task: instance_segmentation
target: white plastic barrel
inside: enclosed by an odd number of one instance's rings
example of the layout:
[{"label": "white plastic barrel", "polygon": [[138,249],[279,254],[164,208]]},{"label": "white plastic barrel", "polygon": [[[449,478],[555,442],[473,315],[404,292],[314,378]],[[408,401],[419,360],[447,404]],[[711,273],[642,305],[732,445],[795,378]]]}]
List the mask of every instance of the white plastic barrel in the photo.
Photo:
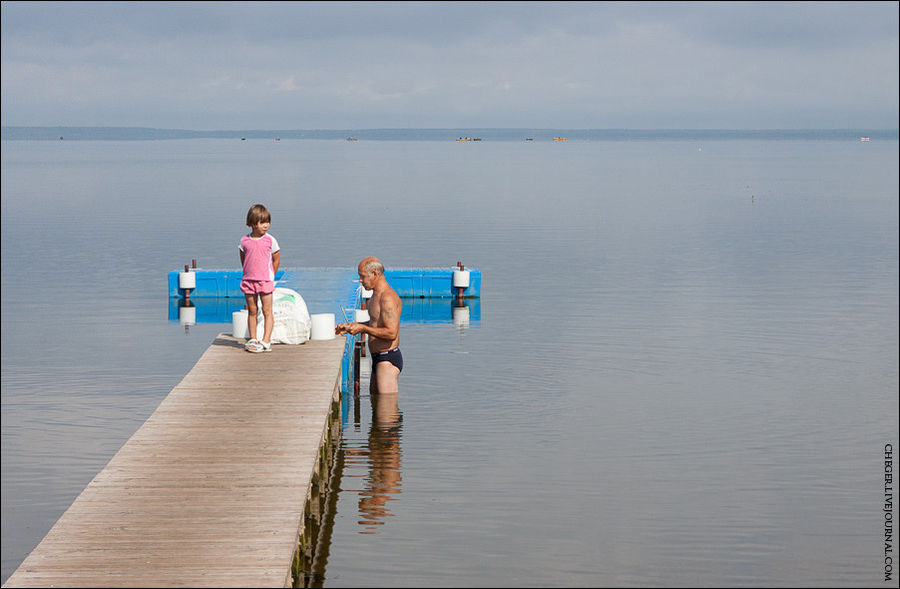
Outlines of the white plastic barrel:
[{"label": "white plastic barrel", "polygon": [[327,340],[335,338],[335,315],[332,313],[324,313],[320,314],[314,314],[310,315],[311,323],[310,340]]},{"label": "white plastic barrel", "polygon": [[452,278],[452,286],[455,288],[468,288],[470,284],[470,272],[467,270],[454,270]]},{"label": "white plastic barrel", "polygon": [[187,272],[179,272],[179,288],[184,289],[196,289],[196,276],[194,272],[189,271]]},{"label": "white plastic barrel", "polygon": [[370,320],[369,312],[365,309],[355,309],[355,322],[364,323]]}]

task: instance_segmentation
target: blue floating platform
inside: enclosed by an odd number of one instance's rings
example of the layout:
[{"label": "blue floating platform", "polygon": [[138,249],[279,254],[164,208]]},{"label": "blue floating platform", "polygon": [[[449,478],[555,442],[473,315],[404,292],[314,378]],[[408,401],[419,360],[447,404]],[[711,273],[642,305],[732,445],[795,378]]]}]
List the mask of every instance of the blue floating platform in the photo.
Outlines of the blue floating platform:
[{"label": "blue floating platform", "polygon": [[[401,298],[456,298],[456,293],[452,286],[452,280],[455,267],[448,268],[389,268],[385,270],[385,276],[388,282]],[[463,291],[463,298],[480,298],[481,282],[481,272],[476,268],[466,268],[469,272],[470,283],[468,288]]]},{"label": "blue floating platform", "polygon": [[[388,282],[401,298],[455,298],[456,294],[452,286],[452,278],[455,267],[446,268],[389,268],[385,270],[385,276]],[[241,270],[225,269],[194,269],[196,287],[190,293],[191,299],[204,298],[244,298],[239,288],[242,276]],[[346,278],[356,289],[359,285],[355,268],[302,268],[280,270],[275,276],[280,285],[301,292],[301,289],[291,285],[305,285],[311,279],[314,283],[324,275],[339,281]],[[470,273],[470,285],[463,293],[463,298],[480,298],[481,282],[481,272],[476,268],[466,268]],[[184,291],[178,287],[179,271],[175,270],[168,273],[169,297],[180,298],[185,296]],[[306,286],[302,291],[311,291]],[[302,292],[305,300],[307,294]]]}]

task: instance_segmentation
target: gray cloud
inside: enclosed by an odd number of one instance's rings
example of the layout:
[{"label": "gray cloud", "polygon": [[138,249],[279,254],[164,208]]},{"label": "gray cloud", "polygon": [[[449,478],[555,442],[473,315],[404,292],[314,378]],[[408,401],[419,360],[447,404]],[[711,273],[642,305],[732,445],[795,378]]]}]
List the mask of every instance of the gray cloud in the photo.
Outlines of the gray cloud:
[{"label": "gray cloud", "polygon": [[195,128],[322,128],[500,126],[597,128],[722,127],[898,127],[898,24],[896,3],[413,3],[82,3],[3,2],[2,7],[2,124],[124,125]]},{"label": "gray cloud", "polygon": [[458,41],[460,35],[511,38],[549,31],[561,31],[581,35],[603,34],[625,25],[664,24],[727,45],[795,47],[858,43],[871,38],[896,39],[898,18],[895,2],[709,2],[689,3],[667,2],[624,3],[588,2],[323,2],[251,2],[247,3],[171,2],[4,2],[3,34],[76,44],[103,39],[123,40],[134,37],[167,38],[210,36],[243,41],[278,41],[298,39],[341,39],[347,37],[386,37],[439,44]]}]

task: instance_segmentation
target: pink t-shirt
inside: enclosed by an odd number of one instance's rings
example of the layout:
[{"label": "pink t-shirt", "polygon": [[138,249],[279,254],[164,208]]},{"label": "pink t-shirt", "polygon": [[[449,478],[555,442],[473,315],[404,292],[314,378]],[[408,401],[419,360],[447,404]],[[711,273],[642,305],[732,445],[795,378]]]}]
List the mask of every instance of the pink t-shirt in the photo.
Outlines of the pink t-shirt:
[{"label": "pink t-shirt", "polygon": [[241,239],[239,250],[244,252],[243,275],[243,280],[274,281],[274,270],[272,260],[272,254],[280,250],[277,240],[268,233],[259,238],[253,238],[248,234]]}]

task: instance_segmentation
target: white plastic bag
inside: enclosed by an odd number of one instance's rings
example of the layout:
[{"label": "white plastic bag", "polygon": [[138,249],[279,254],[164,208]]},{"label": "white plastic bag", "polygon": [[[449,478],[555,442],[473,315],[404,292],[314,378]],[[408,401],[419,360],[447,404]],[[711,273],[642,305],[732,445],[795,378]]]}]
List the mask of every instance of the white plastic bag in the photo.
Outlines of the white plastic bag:
[{"label": "white plastic bag", "polygon": [[[276,287],[273,294],[273,306],[274,324],[271,343],[294,344],[303,344],[309,340],[311,321],[306,304],[300,294],[293,290],[281,287]],[[260,309],[258,319],[261,325],[263,317]]]}]

